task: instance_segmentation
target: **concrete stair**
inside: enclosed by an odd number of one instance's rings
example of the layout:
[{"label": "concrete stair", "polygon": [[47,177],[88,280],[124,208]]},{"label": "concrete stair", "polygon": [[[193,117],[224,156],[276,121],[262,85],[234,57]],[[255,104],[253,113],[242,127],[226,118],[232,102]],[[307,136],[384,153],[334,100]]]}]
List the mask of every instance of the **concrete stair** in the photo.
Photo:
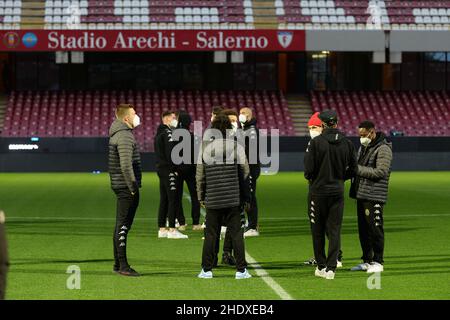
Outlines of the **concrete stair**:
[{"label": "concrete stair", "polygon": [[22,0],[21,29],[44,29],[45,23],[45,1],[26,0]]},{"label": "concrete stair", "polygon": [[307,123],[312,114],[312,110],[309,98],[307,95],[293,94],[293,95],[287,95],[288,107],[293,121],[293,125],[297,136],[307,136],[309,133],[307,126]]},{"label": "concrete stair", "polygon": [[4,120],[6,116],[6,110],[8,98],[6,95],[2,94],[0,94],[0,133],[2,132],[4,125]]},{"label": "concrete stair", "polygon": [[276,10],[274,5],[274,1],[264,0],[253,0],[253,10],[254,24],[256,29],[278,29],[278,20],[276,14]]}]

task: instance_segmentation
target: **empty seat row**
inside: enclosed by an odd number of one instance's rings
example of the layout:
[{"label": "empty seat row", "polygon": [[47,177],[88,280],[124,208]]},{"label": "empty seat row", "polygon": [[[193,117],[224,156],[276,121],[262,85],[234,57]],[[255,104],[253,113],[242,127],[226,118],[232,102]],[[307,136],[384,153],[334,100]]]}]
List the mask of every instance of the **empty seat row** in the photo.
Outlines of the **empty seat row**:
[{"label": "empty seat row", "polygon": [[162,112],[169,109],[174,110],[182,108],[192,115],[193,120],[200,121],[205,129],[208,124],[212,107],[219,105],[237,110],[244,106],[253,108],[261,129],[279,128],[282,135],[294,135],[294,131],[286,100],[280,92],[267,92],[231,91],[227,92],[185,91],[146,91],[111,91],[101,92],[97,91],[63,92],[13,92],[9,98],[5,123],[1,136],[24,137],[34,136],[45,137],[92,137],[107,136],[109,127],[114,118],[114,107],[120,103],[130,103],[134,105],[142,120],[142,125],[136,129],[135,133],[143,151],[151,151],[153,146],[153,138],[159,124]]}]

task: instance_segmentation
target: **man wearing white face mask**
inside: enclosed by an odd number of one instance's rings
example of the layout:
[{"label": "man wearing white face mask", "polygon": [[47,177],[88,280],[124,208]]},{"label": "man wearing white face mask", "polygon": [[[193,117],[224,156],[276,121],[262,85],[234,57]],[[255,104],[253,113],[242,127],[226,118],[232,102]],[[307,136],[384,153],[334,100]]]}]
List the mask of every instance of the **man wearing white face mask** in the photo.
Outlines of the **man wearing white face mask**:
[{"label": "man wearing white face mask", "polygon": [[359,126],[359,131],[361,146],[358,153],[358,168],[356,176],[352,181],[350,193],[350,197],[357,199],[357,206],[358,226],[360,242],[363,253],[362,258],[363,262],[350,270],[355,271],[366,271],[369,273],[380,272],[384,271],[383,263],[384,243],[383,214],[383,209],[387,200],[389,179],[390,177],[392,157],[392,143],[387,141],[386,136],[380,132],[376,132],[374,123],[367,121],[363,121]]},{"label": "man wearing white face mask", "polygon": [[[158,128],[154,141],[156,160],[157,173],[159,178],[160,186],[160,202],[158,214],[158,222],[159,228],[158,237],[172,239],[187,239],[188,237],[177,230],[175,226],[175,220],[177,216],[179,208],[181,205],[179,196],[179,192],[182,192],[180,182],[180,178],[178,174],[176,165],[173,162],[171,155],[173,148],[177,142],[172,139],[172,131],[179,125],[175,113],[171,111],[167,111],[162,114],[162,123]],[[168,230],[166,228],[166,222],[167,218],[169,223]]]},{"label": "man wearing white face mask", "polygon": [[109,171],[111,186],[117,197],[117,203],[116,222],[113,239],[114,255],[115,262],[113,271],[125,276],[139,276],[139,273],[132,269],[128,263],[126,253],[127,237],[132,225],[139,202],[139,189],[141,185],[142,172],[140,155],[136,141],[133,134],[133,129],[137,127],[140,123],[140,118],[136,113],[133,106],[129,104],[121,104],[116,109],[116,120],[112,123],[109,133],[110,137],[109,144]]}]

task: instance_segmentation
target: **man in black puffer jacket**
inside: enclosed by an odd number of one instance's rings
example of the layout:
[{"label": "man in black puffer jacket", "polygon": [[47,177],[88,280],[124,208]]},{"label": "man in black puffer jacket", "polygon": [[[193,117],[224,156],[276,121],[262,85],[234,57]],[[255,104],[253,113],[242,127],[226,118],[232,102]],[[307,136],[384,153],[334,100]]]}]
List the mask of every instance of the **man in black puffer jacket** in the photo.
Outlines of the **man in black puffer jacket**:
[{"label": "man in black puffer jacket", "polygon": [[[344,181],[355,175],[357,167],[355,147],[337,128],[338,119],[335,110],[324,110],[319,116],[324,129],[320,135],[310,141],[304,157],[305,170],[304,174],[310,185],[310,194],[309,215],[313,239],[314,252],[317,263],[316,276],[328,279],[334,279],[340,245],[340,236],[344,204]],[[325,237],[327,233],[329,241],[328,256],[325,255]]]},{"label": "man in black puffer jacket", "polygon": [[388,192],[388,187],[391,170],[391,164],[393,156],[392,151],[392,143],[388,142],[384,134],[375,130],[375,125],[369,121],[363,121],[359,127],[361,146],[358,153],[358,167],[357,176],[352,180],[352,184],[350,192],[350,197],[357,199],[357,205],[358,225],[360,242],[363,253],[362,259],[363,263],[353,268],[352,271],[366,271],[369,273],[380,272],[384,271],[383,263],[384,241],[383,216],[383,208],[387,200]]},{"label": "man in black puffer jacket", "polygon": [[244,148],[236,142],[231,134],[232,126],[229,117],[222,113],[215,117],[210,132],[215,131],[215,135],[208,133],[209,137],[217,137],[205,142],[197,164],[196,175],[198,199],[206,208],[206,221],[205,240],[203,245],[202,268],[199,278],[213,278],[212,272],[214,261],[217,256],[217,240],[219,236],[221,224],[225,223],[231,239],[236,261],[236,279],[245,279],[251,277],[246,268],[247,264],[245,260],[245,249],[243,236],[244,222],[241,215],[243,201],[248,204],[251,199],[248,181],[249,169]]},{"label": "man in black puffer jacket", "polygon": [[121,104],[116,109],[116,120],[112,123],[109,133],[110,137],[109,144],[109,171],[111,186],[117,197],[117,205],[116,222],[113,239],[114,247],[114,256],[115,262],[113,270],[121,275],[130,276],[139,276],[139,273],[132,269],[128,263],[126,253],[127,237],[132,225],[139,202],[139,189],[141,186],[142,175],[140,154],[132,130],[140,124],[140,120],[132,105],[126,104]]}]

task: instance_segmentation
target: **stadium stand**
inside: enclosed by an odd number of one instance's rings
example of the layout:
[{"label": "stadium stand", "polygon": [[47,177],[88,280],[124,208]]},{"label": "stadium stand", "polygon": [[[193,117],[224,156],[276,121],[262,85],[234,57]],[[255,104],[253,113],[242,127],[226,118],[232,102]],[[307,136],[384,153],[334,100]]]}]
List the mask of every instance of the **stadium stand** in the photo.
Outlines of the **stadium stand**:
[{"label": "stadium stand", "polygon": [[276,128],[280,130],[280,135],[295,135],[291,117],[287,108],[287,101],[281,92],[271,92],[229,91],[225,92],[207,91],[147,91],[118,91],[102,92],[98,91],[68,92],[63,91],[59,92],[13,92],[9,98],[5,120],[5,125],[1,135],[5,137],[90,137],[107,136],[109,127],[114,117],[114,107],[121,103],[130,103],[134,105],[142,120],[142,125],[136,131],[137,138],[144,151],[150,151],[153,147],[152,139],[160,122],[160,115],[165,110],[172,110],[185,109],[191,114],[194,120],[203,121],[203,129],[209,124],[211,110],[213,106],[218,105],[235,109],[246,106],[254,109],[258,120],[259,127],[263,129]]},{"label": "stadium stand", "polygon": [[166,1],[138,0],[81,0],[71,1],[67,0],[27,1],[0,1],[0,29],[162,29],[261,29],[268,28],[291,29],[355,29],[378,28],[386,30],[447,30],[450,26],[450,1],[424,1],[336,0],[281,0],[207,1],[203,0],[191,1],[170,0]]},{"label": "stadium stand", "polygon": [[446,136],[450,135],[450,94],[446,91],[439,92],[431,91],[402,91],[398,92],[394,91],[361,92],[331,91],[319,92],[314,91],[310,92],[313,112],[331,108],[337,110],[341,120],[340,124],[343,131],[350,135],[355,135],[358,126],[361,120],[368,119],[374,120],[382,131],[389,134],[391,130],[400,131],[409,136]]}]

